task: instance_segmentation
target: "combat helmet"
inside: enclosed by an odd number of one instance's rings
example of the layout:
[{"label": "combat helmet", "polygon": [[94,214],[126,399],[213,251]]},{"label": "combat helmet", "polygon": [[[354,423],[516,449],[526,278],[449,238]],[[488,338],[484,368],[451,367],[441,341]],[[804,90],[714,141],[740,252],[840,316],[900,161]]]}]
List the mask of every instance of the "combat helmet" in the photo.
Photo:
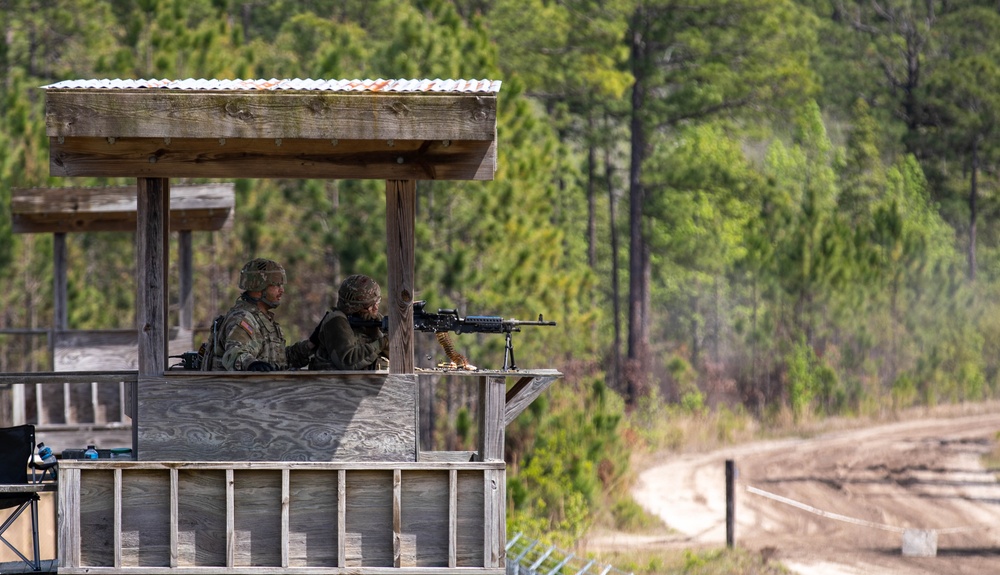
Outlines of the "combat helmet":
[{"label": "combat helmet", "polygon": [[346,278],[342,283],[338,292],[338,307],[346,314],[356,313],[378,302],[381,297],[380,287],[376,281],[370,277],[362,274],[355,274]]},{"label": "combat helmet", "polygon": [[286,276],[284,268],[276,262],[272,260],[261,258],[256,258],[246,263],[240,272],[239,289],[246,291],[262,291],[271,285],[283,285],[286,281]]}]

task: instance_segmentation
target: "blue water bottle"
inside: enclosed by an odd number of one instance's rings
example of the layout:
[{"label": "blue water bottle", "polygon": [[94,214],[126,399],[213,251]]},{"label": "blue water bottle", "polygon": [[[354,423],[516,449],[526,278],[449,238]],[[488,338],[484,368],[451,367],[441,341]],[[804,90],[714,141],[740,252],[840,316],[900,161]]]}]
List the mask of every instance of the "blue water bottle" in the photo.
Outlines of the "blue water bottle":
[{"label": "blue water bottle", "polygon": [[36,465],[40,469],[51,469],[57,464],[57,460],[51,449],[43,443],[37,444],[38,450],[38,456],[40,463]]},{"label": "blue water bottle", "polygon": [[42,443],[37,444],[38,450],[38,457],[41,461],[41,465],[46,465],[50,466],[56,463],[56,459],[52,452],[51,448]]},{"label": "blue water bottle", "polygon": [[99,455],[97,450],[94,445],[89,445],[84,453],[84,458],[89,460],[93,459],[94,460],[98,459]]}]

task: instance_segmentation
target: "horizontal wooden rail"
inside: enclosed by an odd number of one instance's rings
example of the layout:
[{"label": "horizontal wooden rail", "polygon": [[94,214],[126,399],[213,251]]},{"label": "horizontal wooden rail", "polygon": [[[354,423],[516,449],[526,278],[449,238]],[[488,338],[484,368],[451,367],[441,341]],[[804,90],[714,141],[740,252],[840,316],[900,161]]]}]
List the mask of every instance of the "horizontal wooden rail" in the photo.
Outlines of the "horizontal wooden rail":
[{"label": "horizontal wooden rail", "polygon": [[[12,418],[11,425],[34,424],[37,431],[66,431],[78,429],[116,429],[131,426],[131,420],[125,415],[123,397],[126,384],[134,383],[137,379],[137,371],[103,371],[99,372],[44,372],[0,374],[0,389],[9,388],[10,411]],[[28,412],[29,394],[33,399],[33,412],[30,417]]]},{"label": "horizontal wooden rail", "polygon": [[137,381],[137,372],[133,370],[126,370],[122,371],[67,372],[0,373],[0,385],[20,383],[29,384],[47,384],[104,382],[111,383],[124,382],[128,383]]}]

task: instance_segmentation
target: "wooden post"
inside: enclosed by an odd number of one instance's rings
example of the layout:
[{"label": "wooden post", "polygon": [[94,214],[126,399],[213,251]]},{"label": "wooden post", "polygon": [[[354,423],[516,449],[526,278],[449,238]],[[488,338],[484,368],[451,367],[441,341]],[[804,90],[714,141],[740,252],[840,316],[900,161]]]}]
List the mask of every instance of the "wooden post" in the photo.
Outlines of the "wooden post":
[{"label": "wooden post", "polygon": [[736,473],[734,460],[729,459],[725,461],[726,485],[726,540],[728,548],[733,548],[735,541],[735,479]]},{"label": "wooden post", "polygon": [[386,218],[388,278],[386,292],[388,299],[390,374],[414,374],[413,321],[414,276],[415,208],[416,187],[414,180],[386,180]]},{"label": "wooden post", "polygon": [[56,331],[63,331],[67,329],[68,322],[67,301],[66,236],[64,232],[53,233],[54,246],[53,263],[53,274],[54,284],[53,288],[54,302],[54,321],[53,326]]},{"label": "wooden post", "polygon": [[50,371],[55,371],[55,341],[58,333],[65,331],[68,327],[68,303],[66,245],[66,234],[62,232],[53,233],[54,248],[53,259],[53,276],[54,316],[53,327],[48,337],[49,367]]},{"label": "wooden post", "polygon": [[193,285],[192,262],[193,258],[192,235],[191,230],[182,230],[178,232],[179,238],[178,246],[179,252],[179,326],[182,330],[189,331],[193,328]]},{"label": "wooden post", "polygon": [[[164,178],[137,178],[137,269],[138,377],[162,374],[166,366],[167,350],[167,266],[169,251],[169,180]],[[127,404],[131,410],[133,443],[132,447],[134,457],[139,458],[138,441],[138,392],[136,384],[132,384]]]},{"label": "wooden post", "polygon": [[505,376],[484,376],[480,378],[479,407],[479,443],[478,448],[480,461],[504,461],[504,426],[505,404]]}]

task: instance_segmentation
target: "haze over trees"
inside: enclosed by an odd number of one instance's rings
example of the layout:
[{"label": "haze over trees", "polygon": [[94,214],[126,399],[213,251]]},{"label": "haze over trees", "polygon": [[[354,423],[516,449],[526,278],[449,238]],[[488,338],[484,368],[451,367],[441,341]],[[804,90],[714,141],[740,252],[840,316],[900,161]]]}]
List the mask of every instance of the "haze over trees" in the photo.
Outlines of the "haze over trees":
[{"label": "haze over trees", "polygon": [[[745,410],[756,417],[864,414],[921,404],[979,400],[997,395],[1000,362],[998,180],[1000,153],[1000,13],[995,2],[878,0],[411,0],[137,0],[0,0],[0,329],[48,327],[52,317],[52,238],[11,233],[10,189],[71,184],[49,176],[42,85],[75,78],[490,78],[504,81],[498,99],[498,170],[493,183],[418,182],[416,280],[428,308],[455,307],[466,313],[533,319],[541,312],[560,326],[516,335],[518,364],[559,368],[567,374],[549,405],[531,409],[508,432],[509,459],[525,487],[510,488],[513,511],[528,509],[552,528],[576,529],[591,502],[625,471],[620,417],[650,400],[699,409]],[[206,325],[237,296],[237,271],[250,257],[274,257],[287,267],[290,285],[279,316],[288,334],[308,335],[343,276],[357,272],[385,278],[384,185],[381,181],[289,180],[237,180],[236,221],[232,231],[195,236],[195,324]],[[70,328],[131,328],[134,323],[134,249],[129,233],[68,235]],[[45,370],[49,350],[38,341],[0,334],[0,371]],[[502,358],[502,337],[457,337],[459,350],[479,366]],[[461,393],[449,388],[440,425],[449,429],[445,442],[465,442]],[[78,179],[72,185],[120,185],[129,180]],[[418,344],[418,354],[438,353],[430,341]]]}]

